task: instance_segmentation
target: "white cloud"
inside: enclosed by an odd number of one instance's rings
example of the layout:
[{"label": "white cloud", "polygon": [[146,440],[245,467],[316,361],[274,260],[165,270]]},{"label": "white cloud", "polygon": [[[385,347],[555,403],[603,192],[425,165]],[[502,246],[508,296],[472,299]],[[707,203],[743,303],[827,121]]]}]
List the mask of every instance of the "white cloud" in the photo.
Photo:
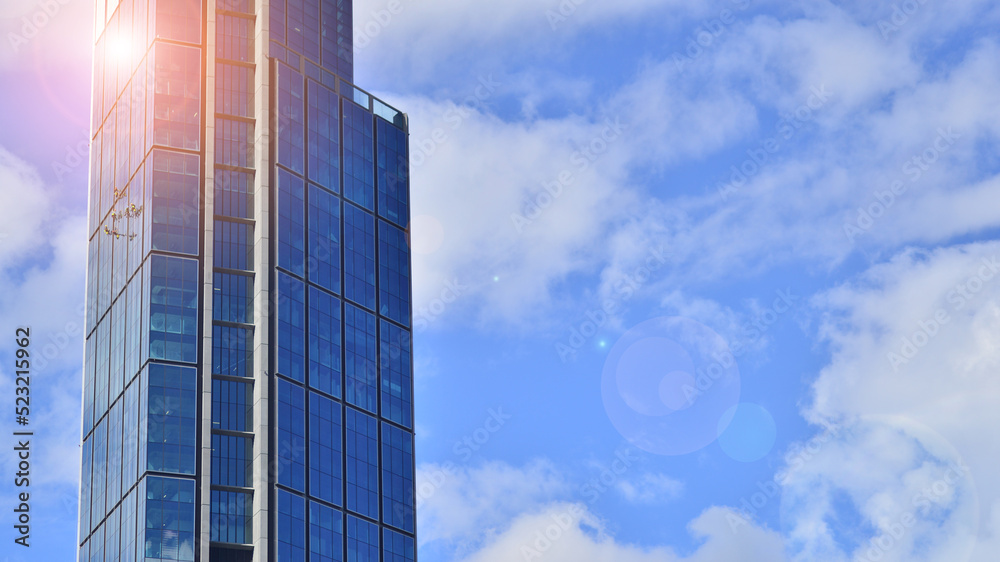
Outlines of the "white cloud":
[{"label": "white cloud", "polygon": [[627,502],[641,504],[662,504],[675,499],[684,491],[684,483],[664,474],[647,473],[635,480],[621,479],[614,485],[620,494]]},{"label": "white cloud", "polygon": [[[451,551],[456,560],[467,562],[508,562],[515,560],[622,562],[716,562],[720,560],[766,560],[776,562],[784,561],[781,539],[775,532],[752,525],[733,526],[739,519],[735,512],[721,508],[709,508],[689,525],[690,534],[701,546],[690,556],[679,556],[670,547],[644,547],[622,543],[610,535],[602,520],[585,505],[557,499],[566,492],[565,480],[550,464],[536,462],[520,468],[498,463],[488,464],[480,468],[446,469],[440,466],[423,466],[420,471],[424,480],[444,470],[452,476],[438,486],[419,511],[422,545],[445,540],[454,546]],[[680,484],[660,475],[646,474],[639,483],[673,494]],[[634,500],[646,501],[646,492],[637,492]]]},{"label": "white cloud", "polygon": [[[581,29],[606,25],[613,21],[625,21],[654,13],[668,15],[663,18],[667,24],[680,15],[705,15],[709,7],[680,0],[623,0],[616,2],[574,2],[558,0],[514,0],[507,2],[466,2],[459,0],[441,0],[433,2],[361,0],[354,6],[355,49],[359,59],[379,63],[366,66],[401,68],[417,80],[437,75],[447,62],[476,53],[476,59],[500,61],[505,53],[520,53],[524,56],[561,56],[557,47]],[[549,13],[559,14],[561,4],[566,15],[550,19]]]},{"label": "white cloud", "polygon": [[[871,556],[872,538],[889,545],[882,560],[988,560],[998,540],[996,506],[1000,504],[1000,486],[992,475],[1000,460],[1000,447],[992,436],[1000,421],[997,405],[1000,401],[1000,345],[1000,243],[989,242],[929,251],[908,251],[873,267],[855,281],[818,296],[815,304],[826,314],[820,332],[833,351],[832,360],[815,381],[813,402],[804,413],[813,422],[843,424],[856,430],[826,445],[806,463],[796,462],[785,488],[785,517],[789,524],[790,539],[803,559],[847,560],[850,556]],[[845,510],[855,512],[873,531],[866,531],[855,522],[837,524]],[[947,481],[947,469],[960,462],[969,467],[954,484]],[[903,534],[897,532],[903,517],[913,518]],[[847,525],[855,535],[854,542],[843,537]],[[850,501],[837,503],[838,496]]]},{"label": "white cloud", "polygon": [[478,542],[518,514],[533,509],[539,504],[552,500],[566,491],[566,481],[549,461],[535,461],[521,468],[516,468],[501,462],[486,463],[476,467],[431,464],[419,465],[417,475],[418,510],[421,544],[436,541],[461,544]]},{"label": "white cloud", "polygon": [[[30,327],[30,426],[15,426],[13,416],[0,417],[0,431],[8,435],[15,431],[28,429],[33,430],[31,478],[34,518],[40,528],[75,528],[79,480],[81,367],[83,352],[83,305],[86,255],[86,218],[78,215],[67,215],[30,166],[0,147],[0,188],[4,205],[0,206],[0,222],[8,235],[0,244],[0,283],[5,289],[0,295],[0,331],[12,338],[16,327]],[[5,376],[0,379],[0,395],[14,396],[15,379]],[[16,472],[14,455],[4,455],[0,460],[0,469],[8,475]],[[13,496],[16,490],[11,479],[0,488],[0,497]],[[13,360],[10,348],[5,348],[5,359]]]}]

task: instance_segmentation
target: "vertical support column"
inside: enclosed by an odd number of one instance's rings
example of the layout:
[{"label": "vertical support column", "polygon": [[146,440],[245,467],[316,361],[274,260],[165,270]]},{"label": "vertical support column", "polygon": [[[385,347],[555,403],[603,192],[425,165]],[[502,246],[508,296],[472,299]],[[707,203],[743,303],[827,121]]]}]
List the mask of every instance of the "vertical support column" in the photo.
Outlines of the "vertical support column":
[{"label": "vertical support column", "polygon": [[200,434],[201,448],[199,452],[200,478],[199,484],[201,503],[197,507],[197,516],[200,523],[200,534],[197,538],[198,559],[204,562],[209,561],[212,522],[211,515],[212,407],[212,350],[213,328],[214,229],[215,141],[215,107],[216,79],[215,70],[216,34],[215,29],[216,23],[215,2],[205,1],[206,33],[204,44],[205,89],[203,103],[205,123],[203,170],[204,182],[201,195],[204,223],[202,238],[203,273],[202,330],[201,387],[200,391],[201,407]]},{"label": "vertical support column", "polygon": [[254,391],[253,420],[254,424],[253,467],[254,474],[253,527],[254,562],[267,562],[269,558],[269,489],[270,467],[269,450],[272,430],[269,415],[271,366],[269,345],[271,318],[276,311],[272,305],[270,289],[271,270],[270,249],[270,199],[271,185],[270,128],[272,115],[270,94],[271,72],[269,61],[269,0],[257,0],[254,57],[256,68],[254,83],[254,113],[256,124],[254,131],[254,167],[256,171],[254,181],[254,214],[255,218],[253,268],[255,272],[254,317],[255,330],[253,355],[255,384]]}]

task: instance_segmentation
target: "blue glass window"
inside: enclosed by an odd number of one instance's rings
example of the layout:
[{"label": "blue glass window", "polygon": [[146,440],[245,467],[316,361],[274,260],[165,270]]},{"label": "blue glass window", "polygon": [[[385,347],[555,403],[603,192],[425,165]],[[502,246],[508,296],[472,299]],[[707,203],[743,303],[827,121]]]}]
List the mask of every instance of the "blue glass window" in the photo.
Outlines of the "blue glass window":
[{"label": "blue glass window", "polygon": [[278,314],[277,328],[278,350],[278,373],[300,382],[305,382],[305,349],[306,345],[305,330],[305,288],[302,282],[282,272],[277,272],[278,288],[277,304]]},{"label": "blue glass window", "polygon": [[342,467],[343,459],[341,409],[340,404],[318,394],[310,392],[309,425],[310,446],[309,453],[310,475],[309,492],[312,497],[342,506]]},{"label": "blue glass window", "polygon": [[121,516],[120,512],[116,507],[109,515],[104,525],[105,533],[105,560],[118,562],[120,553],[120,540],[119,535],[121,531]]},{"label": "blue glass window", "polygon": [[95,530],[90,539],[90,543],[91,547],[90,552],[90,562],[106,562],[104,554],[104,527],[102,526]]},{"label": "blue glass window", "polygon": [[382,464],[383,502],[383,522],[410,533],[414,532],[415,519],[414,490],[413,439],[411,434],[394,426],[382,422]]},{"label": "blue glass window", "polygon": [[277,172],[277,203],[278,209],[277,228],[278,266],[283,268],[301,277],[305,277],[305,201],[304,184],[302,179],[284,170],[279,168]]},{"label": "blue glass window", "polygon": [[252,375],[253,328],[234,327],[215,325],[213,329],[212,350],[212,374],[245,377]]},{"label": "blue glass window", "polygon": [[[216,147],[215,152],[217,164],[248,168],[254,166],[254,147],[253,140],[254,128],[251,122],[217,117],[215,130],[216,134]],[[218,100],[220,104],[229,103],[226,109],[248,113],[250,109],[245,98],[241,98],[241,93],[227,90],[221,93],[229,99]],[[244,104],[244,108],[233,107],[240,103]]]},{"label": "blue glass window", "polygon": [[[201,129],[201,49],[160,42],[155,45],[154,69],[153,122],[152,140],[154,144],[171,147],[194,150],[199,150]],[[158,2],[160,6],[173,3]],[[200,33],[200,26],[195,29]]]},{"label": "blue glass window", "polygon": [[213,293],[213,320],[243,323],[252,323],[253,319],[252,302],[252,277],[244,275],[215,272],[214,276]]},{"label": "blue glass window", "polygon": [[375,316],[346,302],[344,312],[345,346],[345,398],[348,403],[365,409],[372,413],[377,413],[376,404],[377,380],[376,360],[378,352],[376,346],[376,320]]},{"label": "blue glass window", "polygon": [[318,390],[337,397],[341,397],[341,306],[340,299],[310,285],[309,304],[309,385]]},{"label": "blue glass window", "polygon": [[111,322],[107,316],[98,326],[95,333],[98,339],[95,345],[96,360],[95,383],[95,419],[100,418],[107,410],[109,403],[108,397],[109,379],[109,346]]},{"label": "blue glass window", "polygon": [[91,480],[94,469],[94,458],[93,456],[96,431],[95,434],[85,439],[82,445],[81,466],[81,481],[79,501],[79,537],[84,537],[90,534],[91,528],[90,524],[91,504],[91,495],[93,490],[93,486]]},{"label": "blue glass window", "polygon": [[139,425],[140,421],[139,408],[139,397],[141,384],[138,379],[131,383],[125,392],[124,399],[122,455],[122,493],[127,492],[137,480],[138,475]]},{"label": "blue glass window", "polygon": [[124,368],[125,384],[131,381],[138,373],[140,366],[142,326],[142,280],[142,275],[136,275],[129,283],[126,290],[127,305],[125,335],[126,343]]},{"label": "blue glass window", "polygon": [[383,528],[383,562],[414,562],[415,558],[415,542],[413,538],[402,534],[391,529]]},{"label": "blue glass window", "polygon": [[[253,62],[253,48],[254,24],[253,19],[230,15],[217,14],[216,27],[217,40],[216,49],[216,58],[242,62]],[[246,9],[238,9],[235,1],[227,0],[225,9],[232,11],[246,11]]]},{"label": "blue glass window", "polygon": [[405,233],[398,228],[383,221],[379,221],[379,292],[380,314],[403,325],[410,326],[410,275],[409,250]]},{"label": "blue glass window", "polygon": [[305,122],[304,118],[305,110],[304,80],[301,74],[286,65],[279,63],[277,71],[277,108],[278,112],[277,143],[277,163],[282,165],[301,175],[305,173],[304,135]]},{"label": "blue glass window", "polygon": [[[254,71],[252,67],[221,63],[216,63],[216,113],[248,118],[252,118],[254,105],[253,90]],[[250,160],[252,164],[252,151],[249,146],[244,148],[244,153],[250,155]],[[242,22],[251,21],[240,18]],[[217,159],[217,164],[223,161]],[[228,17],[222,16],[223,20]]]},{"label": "blue glass window", "polygon": [[380,343],[381,405],[381,414],[385,418],[408,428],[412,428],[412,394],[411,355],[411,332],[381,319]]},{"label": "blue glass window", "polygon": [[212,429],[242,432],[248,432],[252,430],[253,387],[252,383],[214,379],[212,383]]},{"label": "blue glass window", "polygon": [[125,326],[126,298],[118,298],[114,303],[109,314],[104,320],[111,324],[110,339],[111,344],[109,358],[109,403],[113,403],[118,397],[123,389],[124,370]]},{"label": "blue glass window", "polygon": [[348,514],[347,523],[348,562],[379,562],[379,529],[377,525]]},{"label": "blue glass window", "polygon": [[196,464],[197,408],[197,370],[193,368],[150,363],[148,367],[148,383],[144,378],[143,385],[148,387],[144,394],[148,397],[147,424],[147,455],[146,470],[191,475],[195,474]]},{"label": "blue glass window", "polygon": [[276,425],[278,430],[277,455],[277,464],[275,468],[278,483],[301,492],[305,492],[305,398],[303,389],[285,380],[277,379],[278,400]]},{"label": "blue glass window", "polygon": [[340,203],[339,198],[311,184],[309,190],[308,224],[309,236],[309,281],[330,291],[340,294],[341,284],[340,259],[341,255],[340,240]]},{"label": "blue glass window", "polygon": [[101,240],[106,236],[102,233],[98,233],[91,238],[88,244],[87,277],[86,286],[86,331],[89,334],[97,324],[99,317],[99,306],[98,297],[99,293],[98,274],[100,273],[99,250]]},{"label": "blue glass window", "polygon": [[155,562],[178,561],[190,562],[194,561],[195,481],[153,476],[147,476],[145,480],[145,538],[144,542],[145,562]]},{"label": "blue glass window", "polygon": [[120,517],[121,523],[120,552],[120,557],[119,562],[136,562],[136,537],[137,527],[136,493],[133,489],[126,497],[121,504],[121,513]]},{"label": "blue glass window", "polygon": [[154,255],[150,259],[150,358],[193,363],[197,362],[198,314],[198,260]]},{"label": "blue glass window", "polygon": [[199,254],[199,224],[200,158],[195,155],[158,150],[153,152],[153,166],[151,180],[151,229],[150,233],[152,249],[195,255]]},{"label": "blue glass window", "polygon": [[270,19],[270,38],[280,43],[284,43],[286,38],[286,17],[285,13],[286,7],[286,2],[270,2],[269,21]]},{"label": "blue glass window", "polygon": [[310,528],[310,562],[343,562],[343,512],[315,502],[310,502],[309,524]]},{"label": "blue glass window", "polygon": [[305,542],[306,544],[305,500],[301,497],[283,490],[277,490],[278,507],[277,536],[278,542],[276,558],[278,562],[303,562],[306,558]]},{"label": "blue glass window", "polygon": [[406,133],[383,119],[377,118],[377,153],[378,209],[379,216],[404,228],[408,226],[409,216],[408,171],[407,142]]},{"label": "blue glass window", "polygon": [[156,25],[156,34],[159,38],[170,39],[192,43],[200,43],[201,33],[201,0],[161,0],[156,3],[155,21]]},{"label": "blue glass window", "polygon": [[371,310],[375,310],[375,223],[372,215],[348,203],[344,208],[344,267],[345,279],[344,296],[349,299]]},{"label": "blue glass window", "polygon": [[250,438],[230,435],[212,434],[212,448],[211,483],[215,485],[237,487],[251,487],[253,483],[252,474],[253,444]]},{"label": "blue glass window", "polygon": [[340,155],[338,98],[335,92],[312,80],[308,80],[308,179],[336,193],[340,191]]},{"label": "blue glass window", "polygon": [[374,146],[372,114],[355,103],[345,100],[343,104],[343,118],[344,180],[343,193],[346,198],[370,211],[374,211]]},{"label": "blue glass window", "polygon": [[347,459],[347,491],[346,506],[348,510],[375,519],[379,517],[378,450],[378,424],[375,418],[352,408],[345,408],[346,441],[345,448]]},{"label": "blue glass window", "polygon": [[253,226],[249,224],[218,220],[215,220],[215,228],[214,263],[215,267],[220,268],[243,270],[253,270]]},{"label": "blue glass window", "polygon": [[341,76],[349,81],[353,81],[353,23],[352,2],[341,0],[322,0],[322,28],[324,32],[321,40],[322,64],[326,69]]},{"label": "blue glass window", "polygon": [[213,490],[211,492],[211,517],[210,524],[212,541],[236,544],[250,544],[252,540],[252,494],[243,492]]},{"label": "blue glass window", "polygon": [[318,0],[302,0],[295,2],[288,2],[287,13],[288,22],[287,33],[287,41],[288,47],[317,62],[320,60],[319,46],[320,36],[319,24],[320,18]]},{"label": "blue glass window", "polygon": [[215,191],[214,210],[215,214],[238,218],[253,219],[253,176],[250,172],[227,170],[216,168],[215,173]]},{"label": "blue glass window", "polygon": [[122,446],[122,409],[123,401],[119,400],[112,407],[108,415],[108,442],[107,446],[108,452],[107,467],[108,471],[107,480],[106,501],[109,508],[118,503],[121,497]]},{"label": "blue glass window", "polygon": [[[126,232],[136,237],[127,242],[128,264],[127,270],[129,278],[139,269],[145,256],[144,250],[146,243],[144,239],[145,232],[144,223],[147,213],[143,212],[137,217],[130,217],[126,219]],[[135,204],[137,206],[143,205],[145,200],[146,173],[144,165],[140,165],[132,180],[127,192],[122,201],[122,210],[127,205]]]}]

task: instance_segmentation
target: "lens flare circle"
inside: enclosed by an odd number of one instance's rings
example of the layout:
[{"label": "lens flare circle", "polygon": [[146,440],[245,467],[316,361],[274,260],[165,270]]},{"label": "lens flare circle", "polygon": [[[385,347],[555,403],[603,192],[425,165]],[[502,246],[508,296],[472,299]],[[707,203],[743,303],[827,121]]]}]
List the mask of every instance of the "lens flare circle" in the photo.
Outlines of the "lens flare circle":
[{"label": "lens flare circle", "polygon": [[684,455],[701,449],[717,440],[720,424],[726,426],[725,414],[740,401],[740,377],[738,367],[726,341],[710,328],[696,321],[681,317],[659,317],[639,324],[624,334],[610,350],[602,371],[602,397],[607,415],[620,434],[635,446],[651,453],[667,456]]}]

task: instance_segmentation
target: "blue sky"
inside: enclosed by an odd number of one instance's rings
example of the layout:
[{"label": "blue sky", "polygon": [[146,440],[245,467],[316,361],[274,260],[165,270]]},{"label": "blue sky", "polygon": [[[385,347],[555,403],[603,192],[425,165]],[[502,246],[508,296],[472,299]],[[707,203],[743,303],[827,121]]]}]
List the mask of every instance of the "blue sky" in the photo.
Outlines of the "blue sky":
[{"label": "blue sky", "polygon": [[[409,113],[411,134],[420,556],[423,562],[596,561],[995,561],[1000,550],[1000,448],[993,437],[1000,420],[1000,214],[999,7],[987,0],[879,2],[622,0],[617,2],[525,0],[487,3],[360,0],[355,7],[357,83]],[[0,193],[0,334],[30,323],[38,350],[51,343],[51,356],[33,381],[37,404],[35,545],[29,553],[12,550],[9,525],[0,551],[12,561],[71,559],[75,526],[87,170],[77,159],[88,122],[90,5],[69,0],[25,42],[11,40],[43,7],[29,0],[15,0],[0,7]],[[3,478],[0,503],[10,505],[14,488]],[[13,396],[10,377],[3,377],[0,396]],[[12,419],[3,416],[0,433],[10,434]]]}]

